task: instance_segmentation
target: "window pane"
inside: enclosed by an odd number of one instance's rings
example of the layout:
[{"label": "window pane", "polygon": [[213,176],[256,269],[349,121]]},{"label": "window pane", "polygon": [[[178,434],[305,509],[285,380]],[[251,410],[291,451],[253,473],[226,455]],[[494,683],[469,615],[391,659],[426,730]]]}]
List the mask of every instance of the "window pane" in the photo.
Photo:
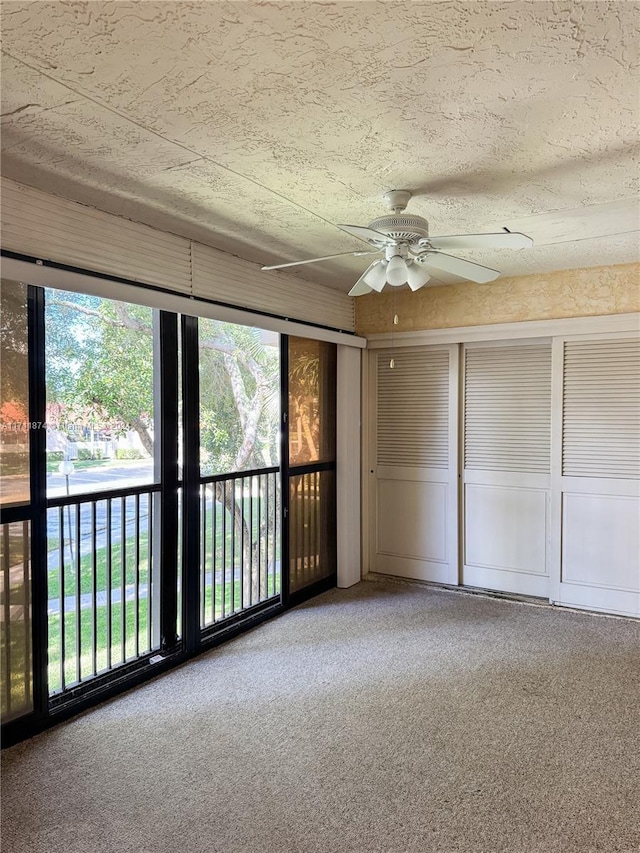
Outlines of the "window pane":
[{"label": "window pane", "polygon": [[154,482],[154,450],[156,435],[154,427],[154,339],[157,335],[157,312],[150,308],[81,294],[47,289],[45,303],[45,343],[47,402],[47,493],[49,497],[97,491]]},{"label": "window pane", "polygon": [[202,476],[278,466],[279,406],[279,350],[277,334],[258,329],[207,319],[199,319],[200,437],[201,451],[200,468]]},{"label": "window pane", "polygon": [[290,465],[299,465],[317,462],[334,461],[335,454],[336,346],[330,343],[301,338],[289,337],[289,443]]},{"label": "window pane", "polygon": [[0,316],[1,338],[0,367],[0,502],[3,506],[30,503],[29,457],[29,432],[27,424],[29,417],[27,296],[27,286],[18,282],[3,280],[0,289]]},{"label": "window pane", "polygon": [[31,583],[29,523],[25,521],[0,526],[0,707],[3,723],[32,710],[31,607]]},{"label": "window pane", "polygon": [[289,510],[290,526],[290,590],[294,592],[334,573],[336,565],[336,528],[335,471],[321,471],[290,477],[290,506]]}]

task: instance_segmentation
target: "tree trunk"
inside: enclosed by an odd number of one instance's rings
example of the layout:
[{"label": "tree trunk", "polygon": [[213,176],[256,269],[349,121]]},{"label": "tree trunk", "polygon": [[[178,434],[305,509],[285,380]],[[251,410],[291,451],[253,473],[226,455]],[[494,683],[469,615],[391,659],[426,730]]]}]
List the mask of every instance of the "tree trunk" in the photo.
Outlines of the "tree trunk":
[{"label": "tree trunk", "polygon": [[318,451],[311,431],[308,414],[304,413],[301,416],[302,425],[310,456],[310,458],[314,460],[318,458]]},{"label": "tree trunk", "polygon": [[132,418],[130,424],[131,428],[135,430],[140,438],[143,447],[150,457],[153,457],[154,453],[154,448],[153,439],[150,434],[144,421],[140,417],[136,418]]},{"label": "tree trunk", "polygon": [[[215,498],[218,503],[223,506],[233,519],[236,548],[234,552],[241,550],[242,566],[243,570],[241,575],[242,587],[242,603],[245,608],[253,602],[252,593],[251,575],[249,568],[252,563],[253,553],[251,545],[251,538],[249,528],[243,513],[243,501],[238,502],[235,498],[235,486],[233,480],[231,484],[215,483]],[[232,583],[235,583],[235,553],[232,556]]]}]

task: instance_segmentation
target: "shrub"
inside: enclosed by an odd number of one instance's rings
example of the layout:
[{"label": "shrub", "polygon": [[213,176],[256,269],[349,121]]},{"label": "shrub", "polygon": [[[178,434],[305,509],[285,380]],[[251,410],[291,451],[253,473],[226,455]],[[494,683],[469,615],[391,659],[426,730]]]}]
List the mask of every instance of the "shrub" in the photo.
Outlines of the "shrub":
[{"label": "shrub", "polygon": [[47,460],[51,462],[62,462],[64,459],[64,455],[63,451],[54,450],[47,452]]},{"label": "shrub", "polygon": [[115,458],[119,460],[136,460],[145,458],[144,454],[137,449],[127,448],[117,448],[115,452]]},{"label": "shrub", "polygon": [[84,460],[99,460],[103,458],[102,449],[100,448],[95,448],[93,452],[88,448],[80,448],[78,450],[77,457],[79,461]]}]

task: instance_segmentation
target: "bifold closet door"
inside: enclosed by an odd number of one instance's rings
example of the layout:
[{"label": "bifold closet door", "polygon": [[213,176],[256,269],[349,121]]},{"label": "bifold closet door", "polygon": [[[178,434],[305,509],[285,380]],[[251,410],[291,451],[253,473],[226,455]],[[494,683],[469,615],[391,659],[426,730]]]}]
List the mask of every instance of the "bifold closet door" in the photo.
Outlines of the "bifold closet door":
[{"label": "bifold closet door", "polygon": [[566,338],[554,340],[554,412],[558,413],[555,435],[554,474],[553,538],[554,564],[558,567],[551,592],[552,599],[560,604],[640,616],[640,338],[622,334],[618,336]]},{"label": "bifold closet door", "polygon": [[457,482],[458,346],[415,347],[373,352],[371,359],[371,422],[374,426],[369,470],[372,517],[370,545],[371,570],[375,572],[448,584],[458,584]]},{"label": "bifold closet door", "polygon": [[549,570],[548,549],[550,480],[551,398],[551,341],[537,339],[532,341],[467,344],[464,349],[463,476],[463,560],[462,581],[464,585],[533,596],[548,597]]}]

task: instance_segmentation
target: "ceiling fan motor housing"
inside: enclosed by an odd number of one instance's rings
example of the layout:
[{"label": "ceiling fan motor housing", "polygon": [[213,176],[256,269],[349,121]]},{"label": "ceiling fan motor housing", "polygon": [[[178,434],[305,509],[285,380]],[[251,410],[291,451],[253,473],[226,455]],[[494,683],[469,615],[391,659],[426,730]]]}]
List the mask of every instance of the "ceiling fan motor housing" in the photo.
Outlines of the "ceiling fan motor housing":
[{"label": "ceiling fan motor housing", "polygon": [[427,220],[419,216],[407,214],[391,214],[379,218],[370,223],[368,227],[384,234],[395,241],[412,243],[424,238],[427,238],[429,233],[429,226]]}]

